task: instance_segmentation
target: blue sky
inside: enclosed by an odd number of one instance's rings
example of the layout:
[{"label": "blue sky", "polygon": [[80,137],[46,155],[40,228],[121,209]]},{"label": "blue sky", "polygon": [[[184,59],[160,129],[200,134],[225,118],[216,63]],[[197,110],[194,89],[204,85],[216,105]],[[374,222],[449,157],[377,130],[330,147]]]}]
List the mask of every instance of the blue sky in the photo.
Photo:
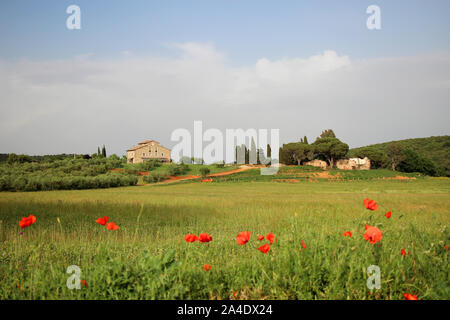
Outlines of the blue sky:
[{"label": "blue sky", "polygon": [[[311,142],[325,129],[332,128],[341,139],[353,147],[394,140],[449,134],[450,100],[450,1],[388,0],[307,1],[227,0],[140,1],[87,0],[75,1],[55,0],[29,1],[0,1],[0,153],[54,154],[59,153],[94,153],[99,145],[105,144],[110,153],[123,154],[128,147],[142,140],[154,139],[172,148],[171,133],[178,128],[192,129],[193,121],[202,119],[205,128],[280,129],[280,144],[295,141],[306,134]],[[66,8],[74,3],[81,8],[81,30],[68,30]],[[368,5],[378,5],[381,9],[381,30],[367,30]]]},{"label": "blue sky", "polygon": [[[374,0],[320,1],[215,0],[153,1],[146,0],[122,1],[105,0],[87,1],[0,1],[0,37],[1,41],[0,58],[59,59],[93,52],[96,57],[114,56],[123,51],[130,51],[138,55],[170,54],[163,44],[188,42],[211,43],[220,51],[226,53],[230,63],[237,65],[249,63],[259,58],[277,59],[301,56],[305,57],[330,49],[355,58],[410,55],[450,50],[450,38],[448,34],[450,28],[450,1],[405,1],[378,1]],[[80,5],[82,17],[82,30],[68,31],[64,24],[67,17],[65,9],[72,4]],[[366,9],[371,3],[381,7],[382,30],[371,31],[366,28]]]}]

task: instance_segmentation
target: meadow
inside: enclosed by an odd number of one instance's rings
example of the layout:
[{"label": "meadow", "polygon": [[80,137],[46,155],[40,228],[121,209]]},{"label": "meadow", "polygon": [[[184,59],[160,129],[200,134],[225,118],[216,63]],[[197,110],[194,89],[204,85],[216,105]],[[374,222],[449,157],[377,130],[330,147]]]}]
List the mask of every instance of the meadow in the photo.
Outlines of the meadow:
[{"label": "meadow", "polygon": [[[261,177],[256,169],[204,183],[195,180],[173,183],[103,189],[0,193],[0,299],[404,299],[405,292],[417,295],[418,299],[450,299],[449,245],[450,201],[450,179],[418,177],[410,180],[386,179],[383,172],[347,173],[354,178],[320,179],[284,168],[278,176]],[[69,265],[79,265],[85,284],[79,289],[67,289],[66,282],[70,275],[66,271]],[[381,289],[369,290],[366,285],[367,277],[366,268],[375,264],[381,269]],[[371,244],[363,239],[366,224],[378,227],[384,236],[378,243]],[[268,240],[257,240],[257,236],[272,233],[277,237],[266,255],[257,249]],[[192,233],[198,235],[204,231],[212,236],[212,242],[185,242],[185,235]],[[95,221],[104,215],[119,226],[119,230],[109,230]],[[37,217],[36,222],[23,230],[18,227],[20,219],[31,214]],[[363,201],[366,197],[377,200],[380,209],[371,212],[364,207]],[[242,231],[250,231],[250,241],[240,246],[234,238]],[[351,231],[352,237],[343,237],[345,231]],[[390,218],[385,217],[386,211],[393,211]],[[208,272],[204,268],[205,263],[212,267]]]}]

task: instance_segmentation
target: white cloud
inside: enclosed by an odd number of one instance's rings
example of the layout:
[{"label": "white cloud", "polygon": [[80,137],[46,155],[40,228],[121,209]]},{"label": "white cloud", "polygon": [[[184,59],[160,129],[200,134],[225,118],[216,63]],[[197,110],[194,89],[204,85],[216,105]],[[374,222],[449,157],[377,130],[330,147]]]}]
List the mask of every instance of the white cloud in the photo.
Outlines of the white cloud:
[{"label": "white cloud", "polygon": [[101,59],[92,55],[79,56],[73,59],[46,61],[0,61],[0,152],[16,152],[34,154],[67,152],[94,153],[98,145],[106,144],[111,152],[122,154],[127,147],[141,139],[154,138],[171,147],[169,139],[171,131],[180,127],[192,128],[193,120],[203,120],[206,127],[229,128],[280,128],[283,142],[297,140],[306,134],[312,141],[322,129],[333,128],[340,138],[354,146],[408,137],[448,134],[450,90],[450,55],[446,53],[424,56],[354,60],[330,50],[307,58],[272,60],[263,57],[250,66],[234,67],[228,63],[226,55],[216,50],[214,46],[195,43],[168,44],[181,54],[174,58],[153,56],[141,57],[126,51],[117,59]]}]

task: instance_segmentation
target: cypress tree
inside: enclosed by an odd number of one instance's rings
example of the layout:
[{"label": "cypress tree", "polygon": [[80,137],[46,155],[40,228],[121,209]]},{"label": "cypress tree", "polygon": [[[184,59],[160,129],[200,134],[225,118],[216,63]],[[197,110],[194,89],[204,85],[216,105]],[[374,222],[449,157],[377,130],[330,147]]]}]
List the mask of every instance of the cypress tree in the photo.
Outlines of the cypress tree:
[{"label": "cypress tree", "polygon": [[250,157],[249,150],[244,144],[245,158],[245,164],[249,164],[249,159]]}]

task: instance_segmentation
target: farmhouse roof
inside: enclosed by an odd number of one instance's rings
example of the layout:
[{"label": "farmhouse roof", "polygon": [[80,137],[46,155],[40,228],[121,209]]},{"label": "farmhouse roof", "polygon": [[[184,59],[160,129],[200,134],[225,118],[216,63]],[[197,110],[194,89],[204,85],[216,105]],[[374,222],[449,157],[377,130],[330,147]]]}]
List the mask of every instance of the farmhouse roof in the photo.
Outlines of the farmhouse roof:
[{"label": "farmhouse roof", "polygon": [[148,144],[152,142],[154,142],[161,147],[166,149],[168,150],[172,150],[168,148],[161,145],[160,144],[160,143],[155,140],[146,140],[144,141],[137,144],[139,145],[135,146],[134,146],[130,148],[126,150],[128,151],[134,151],[144,147]]},{"label": "farmhouse roof", "polygon": [[141,145],[146,144],[147,144],[151,142],[154,142],[158,144],[160,143],[154,140],[146,140],[137,144]]},{"label": "farmhouse roof", "polygon": [[144,147],[144,145],[140,145],[138,146],[134,146],[126,150],[129,151],[134,151],[143,147]]}]

